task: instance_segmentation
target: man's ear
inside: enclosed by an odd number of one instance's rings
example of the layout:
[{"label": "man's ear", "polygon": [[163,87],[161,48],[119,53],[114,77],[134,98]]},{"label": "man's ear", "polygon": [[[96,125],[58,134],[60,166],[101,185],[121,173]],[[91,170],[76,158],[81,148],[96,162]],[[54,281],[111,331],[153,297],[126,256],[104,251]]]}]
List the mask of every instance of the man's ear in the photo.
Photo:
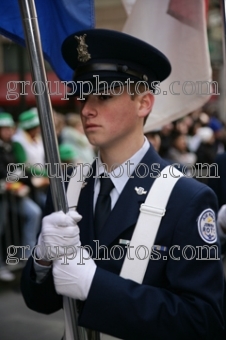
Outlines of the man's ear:
[{"label": "man's ear", "polygon": [[145,118],[152,110],[152,108],[154,104],[154,99],[155,101],[154,95],[149,92],[151,91],[148,91],[139,96],[139,109],[138,116],[142,118]]}]

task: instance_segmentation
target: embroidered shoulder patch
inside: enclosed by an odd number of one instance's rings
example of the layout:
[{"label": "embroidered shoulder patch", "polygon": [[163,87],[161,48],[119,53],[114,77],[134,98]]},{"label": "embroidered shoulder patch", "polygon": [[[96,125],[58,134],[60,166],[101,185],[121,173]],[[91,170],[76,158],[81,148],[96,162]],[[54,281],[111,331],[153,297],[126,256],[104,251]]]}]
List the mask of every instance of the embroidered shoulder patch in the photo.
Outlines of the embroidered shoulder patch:
[{"label": "embroidered shoulder patch", "polygon": [[215,243],[217,239],[216,220],[214,211],[211,209],[205,209],[200,215],[198,219],[198,228],[199,234],[204,241],[210,244]]}]

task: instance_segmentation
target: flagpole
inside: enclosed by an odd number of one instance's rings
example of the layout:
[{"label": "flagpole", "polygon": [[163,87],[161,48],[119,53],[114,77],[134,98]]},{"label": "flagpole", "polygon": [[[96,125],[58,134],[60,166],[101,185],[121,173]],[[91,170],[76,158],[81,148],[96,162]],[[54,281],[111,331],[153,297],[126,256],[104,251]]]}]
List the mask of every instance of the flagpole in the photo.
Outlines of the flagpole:
[{"label": "flagpole", "polygon": [[[56,173],[56,170],[54,173],[54,164],[60,164],[60,161],[56,136],[52,111],[52,108],[47,86],[47,80],[42,52],[41,42],[36,10],[34,0],[18,0],[24,29],[26,45],[28,50],[32,78],[32,82],[36,82],[36,101],[39,115],[42,137],[47,161],[50,165],[52,174]],[[76,301],[63,296],[64,311],[66,331],[65,336],[65,340],[86,340],[84,331],[77,324]],[[63,183],[63,179],[61,167],[59,165],[59,176],[50,179],[50,187],[55,211],[63,210],[66,214],[68,207],[66,195]]]}]

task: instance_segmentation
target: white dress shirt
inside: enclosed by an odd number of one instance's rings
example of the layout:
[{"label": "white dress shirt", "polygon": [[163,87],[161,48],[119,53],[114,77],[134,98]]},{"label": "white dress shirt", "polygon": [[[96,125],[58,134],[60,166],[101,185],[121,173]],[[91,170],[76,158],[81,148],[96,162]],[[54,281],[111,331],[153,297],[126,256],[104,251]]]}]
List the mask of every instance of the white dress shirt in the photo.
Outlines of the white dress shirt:
[{"label": "white dress shirt", "polygon": [[[145,136],[145,138],[143,146],[129,159],[127,160],[119,166],[109,173],[107,173],[103,164],[100,159],[99,154],[98,156],[96,164],[99,170],[97,174],[97,169],[96,170],[97,175],[95,175],[99,177],[104,174],[106,177],[109,176],[114,185],[114,187],[110,193],[111,199],[111,208],[112,210],[117,201],[127,182],[137,166],[140,162],[148,150],[150,146],[149,142],[147,140]],[[94,185],[94,211],[95,207],[100,188],[100,180],[96,177]]]}]

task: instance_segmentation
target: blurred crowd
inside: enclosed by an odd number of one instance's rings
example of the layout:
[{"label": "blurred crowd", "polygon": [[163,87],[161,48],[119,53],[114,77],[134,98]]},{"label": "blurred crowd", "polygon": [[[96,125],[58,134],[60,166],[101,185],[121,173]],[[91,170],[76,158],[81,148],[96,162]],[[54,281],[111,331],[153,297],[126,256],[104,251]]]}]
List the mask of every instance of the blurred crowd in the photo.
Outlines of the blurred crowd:
[{"label": "blurred crowd", "polygon": [[[37,108],[32,108],[20,114],[16,123],[11,114],[4,112],[0,112],[0,238],[0,280],[5,281],[14,280],[14,274],[6,264],[7,248],[11,254],[16,250],[9,245],[20,246],[27,246],[24,255],[21,248],[17,248],[17,258],[27,258],[31,254],[31,250],[35,246],[37,237],[41,227],[41,220],[44,213],[44,209],[47,192],[49,187],[48,170],[46,166],[46,162],[43,144],[40,133],[40,128]],[[217,155],[226,152],[226,130],[224,122],[219,119],[217,112],[211,112],[198,110],[172,123],[165,125],[161,129],[153,131],[145,131],[145,135],[160,155],[171,164],[177,163],[176,167],[180,170],[184,168],[187,175],[208,184],[208,174],[203,167],[203,176],[196,176],[196,169],[200,163],[210,165],[215,161]],[[87,163],[92,164],[97,152],[89,143],[84,133],[80,116],[74,113],[62,114],[54,112],[54,119],[59,149],[60,158],[62,163]]]},{"label": "blurred crowd", "polygon": [[[183,173],[187,172],[187,176],[193,177],[207,184],[208,184],[207,172],[209,168],[208,165],[214,164],[217,154],[225,153],[226,147],[226,128],[224,122],[219,119],[217,112],[208,113],[200,110],[192,113],[178,120],[163,126],[161,129],[153,131],[146,131],[145,135],[153,145],[160,156],[172,164],[177,163],[177,167],[181,170],[184,169]],[[196,170],[200,169],[200,162],[202,165],[202,176],[196,176],[198,171]]]},{"label": "blurred crowd", "polygon": [[[49,187],[49,177],[50,173],[45,156],[44,148],[40,132],[40,126],[37,109],[33,108],[19,114],[18,123],[15,123],[12,115],[6,112],[0,112],[0,221],[0,281],[12,281],[15,277],[10,267],[6,265],[7,255],[14,256],[23,260],[29,257],[34,246],[41,227],[41,220],[43,216],[47,192]],[[92,163],[95,156],[95,151],[88,141],[84,133],[79,115],[72,113],[65,115],[54,112],[54,119],[59,148],[60,159],[62,163]]]}]

